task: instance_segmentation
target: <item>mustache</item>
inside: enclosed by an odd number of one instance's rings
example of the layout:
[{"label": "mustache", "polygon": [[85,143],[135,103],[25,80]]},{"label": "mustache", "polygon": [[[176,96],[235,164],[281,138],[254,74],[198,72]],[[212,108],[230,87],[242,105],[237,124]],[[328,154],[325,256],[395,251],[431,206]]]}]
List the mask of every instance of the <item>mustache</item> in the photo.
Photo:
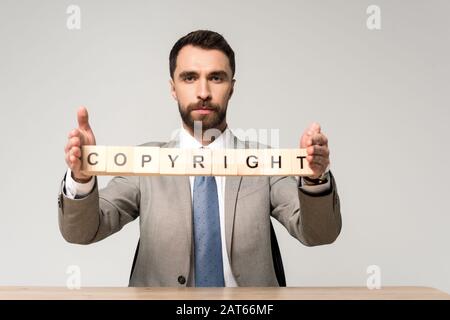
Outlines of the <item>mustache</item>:
[{"label": "mustache", "polygon": [[189,104],[187,107],[187,111],[190,112],[194,110],[202,110],[200,109],[207,110],[218,111],[220,110],[220,106],[219,105],[208,102],[207,102],[199,101],[201,102],[193,103]]}]

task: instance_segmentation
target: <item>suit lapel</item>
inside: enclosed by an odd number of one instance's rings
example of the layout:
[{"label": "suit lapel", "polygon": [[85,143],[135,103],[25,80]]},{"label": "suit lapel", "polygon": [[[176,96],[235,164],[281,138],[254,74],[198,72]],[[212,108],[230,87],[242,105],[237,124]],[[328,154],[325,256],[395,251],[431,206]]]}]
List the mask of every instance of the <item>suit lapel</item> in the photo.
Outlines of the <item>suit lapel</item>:
[{"label": "suit lapel", "polygon": [[177,194],[177,198],[179,203],[179,209],[182,214],[186,228],[187,250],[189,254],[189,258],[191,258],[191,252],[193,240],[193,234],[192,227],[193,229],[192,212],[192,203],[189,176],[173,176],[169,178],[173,179],[171,185],[175,186],[175,194]]},{"label": "suit lapel", "polygon": [[[193,234],[192,207],[191,189],[190,183],[189,176],[169,176],[165,178],[168,178],[172,180],[170,184],[173,187],[179,203],[179,209],[182,214],[186,228],[187,250],[189,254],[189,259],[191,259],[193,238]],[[165,144],[160,147],[167,148],[179,148],[179,134],[176,137]]]},{"label": "suit lapel", "polygon": [[[242,176],[227,176],[225,179],[225,198],[224,202],[225,218],[225,231],[227,251],[230,264],[231,266],[232,257],[231,252],[233,237],[234,223],[236,211],[236,206],[237,198],[242,179]],[[239,149],[245,148],[245,144],[241,141],[233,134],[231,133],[232,146],[228,147]]]},{"label": "suit lapel", "polygon": [[238,193],[242,178],[241,176],[227,176],[225,184],[225,199],[224,203],[225,211],[225,230],[227,251],[229,260],[231,265],[231,250],[232,240],[234,225],[235,211]]}]

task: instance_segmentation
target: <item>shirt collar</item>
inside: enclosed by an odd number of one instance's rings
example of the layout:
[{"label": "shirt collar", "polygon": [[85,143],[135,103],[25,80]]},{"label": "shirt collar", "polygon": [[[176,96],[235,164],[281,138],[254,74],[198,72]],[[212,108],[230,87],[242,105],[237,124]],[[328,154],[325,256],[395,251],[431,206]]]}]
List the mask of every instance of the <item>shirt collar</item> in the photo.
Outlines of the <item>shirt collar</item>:
[{"label": "shirt collar", "polygon": [[202,147],[212,149],[221,149],[230,148],[232,145],[232,134],[228,127],[212,142],[208,145],[204,146],[197,140],[183,127],[181,127],[180,132],[180,148],[195,149]]}]

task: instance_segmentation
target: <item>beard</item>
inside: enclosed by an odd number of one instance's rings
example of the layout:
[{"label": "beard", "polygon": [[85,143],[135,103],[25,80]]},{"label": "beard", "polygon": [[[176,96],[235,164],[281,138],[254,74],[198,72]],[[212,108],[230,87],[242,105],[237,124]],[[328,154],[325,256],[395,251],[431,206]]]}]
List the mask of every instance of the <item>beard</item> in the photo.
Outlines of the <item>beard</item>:
[{"label": "beard", "polygon": [[[202,124],[202,131],[208,130],[214,128],[216,128],[225,121],[226,115],[227,106],[223,107],[223,108],[216,104],[200,102],[198,103],[190,103],[187,107],[183,107],[178,103],[179,112],[182,119],[186,126],[192,130],[194,130],[194,122],[200,121]],[[192,114],[193,110],[206,109],[213,111],[211,113],[202,115],[201,114],[194,118]]]}]

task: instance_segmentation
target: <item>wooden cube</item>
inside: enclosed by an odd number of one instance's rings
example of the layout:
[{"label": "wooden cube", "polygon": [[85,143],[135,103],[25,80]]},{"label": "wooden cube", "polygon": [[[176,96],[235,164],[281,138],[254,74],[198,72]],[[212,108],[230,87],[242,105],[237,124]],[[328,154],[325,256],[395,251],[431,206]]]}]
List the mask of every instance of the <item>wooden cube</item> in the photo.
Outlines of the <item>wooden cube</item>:
[{"label": "wooden cube", "polygon": [[238,149],[214,149],[212,156],[212,175],[219,176],[238,175],[237,153]]},{"label": "wooden cube", "polygon": [[307,153],[306,149],[291,149],[291,163],[292,169],[291,173],[292,175],[303,176],[309,176],[313,174],[313,172],[309,166],[309,164],[306,158],[307,157]]},{"label": "wooden cube", "polygon": [[238,165],[238,175],[248,176],[257,175],[261,175],[263,172],[263,166],[262,161],[264,153],[263,149],[235,149],[237,153]]},{"label": "wooden cube", "polygon": [[207,148],[202,148],[200,149],[187,149],[186,152],[187,156],[186,163],[186,175],[195,175],[208,176],[212,174],[212,150]]},{"label": "wooden cube", "polygon": [[83,174],[90,175],[102,175],[106,174],[106,166],[107,162],[106,155],[106,146],[86,145],[81,147],[81,153],[82,165],[81,169]]},{"label": "wooden cube", "polygon": [[292,170],[291,165],[291,149],[265,149],[263,153],[263,171],[264,175],[290,175]]},{"label": "wooden cube", "polygon": [[122,146],[107,146],[107,173],[110,175],[133,175],[134,159],[134,147]]},{"label": "wooden cube", "polygon": [[159,175],[159,169],[160,147],[144,146],[139,146],[134,148],[134,160],[133,173],[140,175]]},{"label": "wooden cube", "polygon": [[187,162],[187,158],[190,151],[186,149],[174,148],[160,148],[160,175],[185,175],[186,171]]}]

